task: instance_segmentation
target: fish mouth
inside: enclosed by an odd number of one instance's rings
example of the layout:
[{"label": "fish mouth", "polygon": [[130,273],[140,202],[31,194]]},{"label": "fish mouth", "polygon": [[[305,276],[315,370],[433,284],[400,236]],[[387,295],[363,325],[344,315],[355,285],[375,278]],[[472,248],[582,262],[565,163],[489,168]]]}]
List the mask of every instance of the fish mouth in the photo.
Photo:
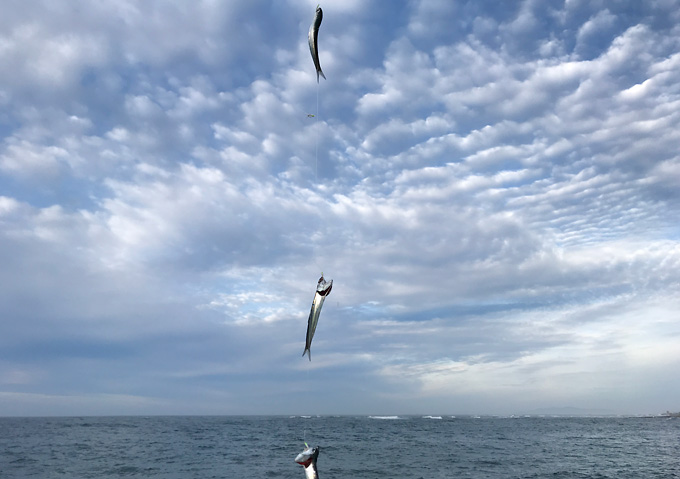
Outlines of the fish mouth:
[{"label": "fish mouth", "polygon": [[313,447],[307,446],[306,449],[296,456],[295,461],[306,468],[315,463],[318,457],[319,451],[319,446]]},{"label": "fish mouth", "polygon": [[327,296],[331,292],[333,284],[333,280],[328,281],[330,282],[324,282],[323,286],[321,284],[317,286],[317,293],[322,296]]}]

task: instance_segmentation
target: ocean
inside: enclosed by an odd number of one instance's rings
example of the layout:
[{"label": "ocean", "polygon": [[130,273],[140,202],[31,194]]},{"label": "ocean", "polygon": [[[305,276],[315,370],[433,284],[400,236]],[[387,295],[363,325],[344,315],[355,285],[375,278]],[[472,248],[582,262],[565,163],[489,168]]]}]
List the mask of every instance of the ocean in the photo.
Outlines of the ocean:
[{"label": "ocean", "polygon": [[321,479],[350,478],[550,478],[626,479],[680,478],[680,418],[603,417],[599,418],[523,417],[348,417],[257,417],[205,416],[165,417],[149,417],[0,418],[0,478],[161,478],[165,479],[214,478],[305,478],[303,468],[294,462],[295,456],[304,449],[303,441],[320,446],[318,468]]}]

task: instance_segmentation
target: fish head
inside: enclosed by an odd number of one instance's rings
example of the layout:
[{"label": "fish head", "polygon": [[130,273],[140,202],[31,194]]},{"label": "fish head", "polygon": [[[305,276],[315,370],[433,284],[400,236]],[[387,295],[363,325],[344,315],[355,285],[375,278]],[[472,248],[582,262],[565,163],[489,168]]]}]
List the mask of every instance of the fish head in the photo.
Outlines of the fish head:
[{"label": "fish head", "polygon": [[322,296],[326,296],[331,293],[333,283],[333,279],[329,281],[325,281],[318,283],[317,288],[317,293]]},{"label": "fish head", "polygon": [[306,468],[311,465],[316,463],[319,453],[319,447],[317,446],[315,447],[307,446],[306,449],[296,456],[295,461]]}]

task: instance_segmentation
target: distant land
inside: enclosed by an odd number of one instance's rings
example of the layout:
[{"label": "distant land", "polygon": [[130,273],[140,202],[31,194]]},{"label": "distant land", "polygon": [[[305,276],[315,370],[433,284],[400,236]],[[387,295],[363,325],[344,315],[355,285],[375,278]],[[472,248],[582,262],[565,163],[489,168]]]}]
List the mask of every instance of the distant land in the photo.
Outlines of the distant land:
[{"label": "distant land", "polygon": [[541,408],[522,413],[525,415],[532,415],[563,416],[616,416],[621,414],[615,411],[603,409],[595,409],[572,407],[559,407],[555,408]]},{"label": "distant land", "polygon": [[[522,413],[523,415],[540,416],[572,416],[576,417],[589,416],[626,416],[629,414],[623,414],[619,412],[605,409],[595,409],[572,407],[559,407],[557,408],[541,408]],[[680,417],[680,412],[674,412],[666,411],[665,413],[647,414],[640,414],[640,416],[657,416]]]}]

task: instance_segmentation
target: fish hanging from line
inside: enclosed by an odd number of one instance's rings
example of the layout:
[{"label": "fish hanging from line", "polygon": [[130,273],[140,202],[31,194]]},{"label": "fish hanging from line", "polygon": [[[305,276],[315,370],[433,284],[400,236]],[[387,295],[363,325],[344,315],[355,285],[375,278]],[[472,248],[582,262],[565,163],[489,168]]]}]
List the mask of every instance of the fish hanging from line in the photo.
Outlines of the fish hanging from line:
[{"label": "fish hanging from line", "polygon": [[319,451],[319,446],[314,447],[310,447],[305,442],[305,450],[296,456],[295,461],[296,462],[301,465],[305,468],[305,475],[307,479],[318,479],[318,472],[316,464],[318,459]]},{"label": "fish hanging from line", "polygon": [[302,356],[308,354],[310,362],[311,360],[311,344],[318,322],[322,306],[326,298],[330,293],[332,288],[333,280],[326,282],[322,274],[318,281],[315,294],[311,308],[310,314],[308,320],[305,349]]},{"label": "fish hanging from line", "polygon": [[325,79],[326,78],[320,66],[318,51],[318,31],[322,21],[323,13],[319,5],[317,5],[314,20],[309,30],[308,37],[308,41],[312,58],[317,72],[317,82],[319,82],[319,75]]}]

